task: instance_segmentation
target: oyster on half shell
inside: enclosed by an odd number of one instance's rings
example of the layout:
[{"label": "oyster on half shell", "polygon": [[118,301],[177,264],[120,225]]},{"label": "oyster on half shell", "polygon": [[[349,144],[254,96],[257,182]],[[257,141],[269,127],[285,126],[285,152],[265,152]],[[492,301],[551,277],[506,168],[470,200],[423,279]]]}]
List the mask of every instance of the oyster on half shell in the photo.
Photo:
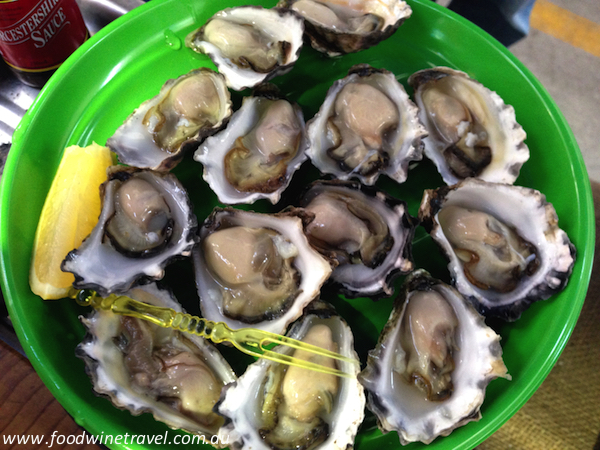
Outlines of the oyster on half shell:
[{"label": "oyster on half shell", "polygon": [[158,95],[142,103],[125,121],[107,141],[107,146],[118,155],[121,162],[130,166],[165,171],[169,170],[179,163],[186,151],[195,149],[204,138],[220,129],[232,113],[230,94],[221,75],[205,67],[190,72],[175,79],[168,80],[162,87]]},{"label": "oyster on half shell", "polygon": [[492,182],[514,183],[522,166],[529,158],[529,149],[524,142],[526,135],[523,129],[516,121],[514,107],[505,104],[500,96],[463,72],[444,67],[437,67],[417,72],[410,76],[408,82],[413,87],[415,101],[419,107],[419,116],[430,135],[423,140],[425,146],[425,155],[433,161],[446,184],[450,185],[469,177],[475,177]]},{"label": "oyster on half shell", "polygon": [[120,166],[114,166],[108,169],[108,180],[101,186],[102,210],[97,225],[79,247],[68,254],[61,266],[62,270],[73,273],[75,277],[74,287],[78,289],[93,289],[103,296],[113,293],[122,293],[134,285],[150,279],[157,280],[163,278],[166,265],[176,258],[189,256],[196,241],[197,220],[192,210],[192,205],[184,188],[173,174]]},{"label": "oyster on half shell", "polygon": [[185,44],[194,51],[208,55],[221,73],[225,76],[228,86],[235,90],[241,90],[254,87],[278,75],[284,74],[290,71],[298,58],[303,45],[304,24],[301,18],[293,11],[277,8],[268,9],[255,5],[228,8],[218,12],[199,29],[189,34]]},{"label": "oyster on half shell", "polygon": [[253,96],[244,97],[241,108],[234,113],[226,128],[215,135],[207,138],[194,154],[194,159],[204,165],[203,176],[223,204],[254,203],[257,199],[265,198],[274,204],[278,202],[282,193],[288,186],[294,173],[307,158],[305,152],[308,142],[306,138],[304,117],[300,106],[279,96],[273,86],[255,90]]},{"label": "oyster on half shell", "polygon": [[340,179],[358,178],[363,184],[373,185],[381,174],[385,174],[399,183],[406,181],[409,162],[422,159],[422,145],[421,140],[427,133],[417,117],[417,107],[409,98],[406,92],[393,73],[383,69],[376,69],[362,63],[350,69],[348,76],[335,82],[328,91],[325,99],[318,112],[307,124],[307,131],[310,143],[307,153],[313,164],[323,173],[331,174]]},{"label": "oyster on half shell", "polygon": [[432,278],[424,270],[418,270],[409,275],[405,283],[404,292],[395,300],[393,310],[375,348],[369,354],[366,368],[358,376],[367,393],[368,401],[367,406],[377,417],[379,428],[384,432],[397,431],[402,444],[418,441],[429,444],[438,436],[446,436],[458,427],[481,417],[480,410],[488,383],[498,377],[510,378],[501,357],[500,337],[490,328],[485,325],[484,318],[452,287]]},{"label": "oyster on half shell", "polygon": [[[92,380],[95,392],[110,399],[116,407],[129,410],[134,416],[147,412],[174,429],[182,429],[192,433],[215,436],[224,419],[211,410],[218,400],[223,386],[237,379],[229,365],[214,346],[202,338],[154,325],[149,322],[115,314],[110,311],[96,310],[87,317],[81,319],[87,329],[87,334],[76,350],[76,355],[85,361],[86,369]],[[182,311],[181,307],[168,290],[159,289],[155,283],[130,289],[125,295],[142,302]]]},{"label": "oyster on half shell", "polygon": [[281,7],[286,7],[299,13],[305,20],[305,34],[309,37],[312,47],[319,51],[331,56],[360,51],[375,45],[381,41],[390,37],[397,29],[412,13],[410,6],[404,1],[392,0],[364,0],[360,1],[338,0],[282,0],[277,5]]},{"label": "oyster on half shell", "polygon": [[288,324],[300,316],[304,307],[319,295],[320,289],[331,273],[331,264],[310,246],[302,228],[307,217],[300,208],[277,214],[264,214],[227,208],[216,208],[200,229],[200,242],[193,252],[197,287],[203,316],[209,320],[225,322],[232,329],[251,327],[278,333],[283,333]]},{"label": "oyster on half shell", "polygon": [[498,316],[510,321],[516,320],[532,302],[545,299],[566,287],[575,259],[575,248],[564,231],[558,227],[558,218],[554,208],[539,191],[529,188],[497,183],[489,183],[475,179],[468,179],[453,186],[425,191],[419,211],[419,217],[423,225],[443,251],[449,261],[448,266],[455,287],[485,315]]},{"label": "oyster on half shell", "polygon": [[[227,419],[218,434],[223,437],[229,436],[232,450],[278,450],[289,449],[310,450],[314,449],[347,450],[353,447],[358,427],[363,420],[365,400],[363,388],[356,378],[344,378],[296,367],[283,365],[263,359],[249,366],[244,374],[235,382],[227,386],[214,409]],[[359,371],[358,358],[354,350],[354,340],[351,329],[339,315],[329,306],[317,301],[310,304],[301,319],[294,324],[286,336],[337,352],[344,356],[356,360],[357,364],[334,361],[325,357],[308,354],[302,350],[295,350],[292,356],[334,366],[346,372],[355,374]]]},{"label": "oyster on half shell", "polygon": [[366,296],[374,298],[393,295],[393,281],[398,275],[410,272],[414,267],[411,251],[412,242],[417,220],[408,214],[406,203],[390,196],[377,188],[364,186],[356,182],[333,180],[313,182],[299,200],[299,205],[316,217],[306,226],[306,233],[311,244],[322,253],[337,262],[330,279],[339,285],[346,296],[355,297]]}]

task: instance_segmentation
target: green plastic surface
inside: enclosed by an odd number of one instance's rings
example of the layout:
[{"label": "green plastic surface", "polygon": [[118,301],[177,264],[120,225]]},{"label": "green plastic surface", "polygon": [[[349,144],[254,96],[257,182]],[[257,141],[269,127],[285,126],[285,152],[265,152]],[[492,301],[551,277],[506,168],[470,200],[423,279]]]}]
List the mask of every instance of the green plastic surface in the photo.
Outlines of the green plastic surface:
[{"label": "green plastic surface", "polygon": [[[29,291],[28,275],[33,238],[41,208],[65,146],[73,144],[86,145],[94,141],[102,144],[141,102],[157,94],[163,82],[201,66],[214,67],[208,58],[194,54],[182,44],[186,35],[223,7],[238,5],[239,1],[213,2],[194,0],[153,0],[106,27],[82,46],[52,77],[15,132],[13,145],[2,178],[0,215],[2,287],[16,331],[34,367],[54,395],[78,423],[94,435],[164,435],[168,428],[146,414],[136,417],[113,407],[107,400],[94,396],[83,362],[73,355],[85,332],[77,317],[86,311],[69,300],[43,302]],[[470,23],[428,0],[410,1],[414,13],[391,38],[366,51],[329,60],[306,46],[291,73],[273,80],[285,94],[302,105],[307,120],[317,111],[330,85],[356,63],[366,63],[393,71],[404,85],[410,74],[425,67],[445,65],[465,71],[499,94],[515,108],[517,119],[527,132],[531,158],[522,169],[516,184],[540,189],[555,206],[563,228],[577,247],[578,255],[571,279],[565,291],[546,301],[535,303],[516,323],[489,322],[501,335],[505,361],[513,380],[495,380],[489,385],[480,421],[468,424],[427,447],[438,449],[471,449],[494,432],[527,401],[551,370],[572,331],[585,297],[592,266],[594,242],[594,218],[591,191],[582,157],[565,119],[540,83],[504,47]],[[368,350],[373,347],[392,307],[392,298],[375,303],[367,299],[347,301],[325,289],[323,298],[334,303],[356,333],[357,349],[364,362]],[[432,163],[423,161],[410,171],[407,182],[399,186],[382,176],[378,185],[409,204],[411,215],[416,215],[423,190],[443,185]],[[218,201],[202,179],[202,167],[189,153],[174,171],[189,190],[199,221],[203,221]],[[191,261],[181,261],[168,269],[166,279],[190,313],[199,313]],[[425,231],[418,230],[413,249],[417,267],[427,268],[433,275],[449,281],[444,259]],[[372,415],[368,414],[356,440],[358,450],[367,450],[400,447],[396,433],[380,434]],[[308,161],[294,178],[290,190],[292,194],[318,175]],[[247,360],[228,350],[226,354],[240,372]],[[266,211],[278,210],[259,201],[251,208]],[[233,93],[234,103],[239,106],[243,94]],[[168,430],[168,440],[185,434]],[[162,447],[132,444],[126,448]],[[410,450],[425,447],[418,443],[407,446]]]}]

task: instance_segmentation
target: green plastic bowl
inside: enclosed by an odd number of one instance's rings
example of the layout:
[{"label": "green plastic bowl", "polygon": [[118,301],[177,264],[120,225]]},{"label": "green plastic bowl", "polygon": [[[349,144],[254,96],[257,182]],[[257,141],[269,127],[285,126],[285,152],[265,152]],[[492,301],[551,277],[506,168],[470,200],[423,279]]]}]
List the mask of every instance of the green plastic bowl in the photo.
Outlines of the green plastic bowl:
[{"label": "green plastic bowl", "polygon": [[[93,141],[102,144],[141,102],[155,95],[164,82],[200,66],[214,67],[208,58],[191,53],[183,44],[185,36],[226,5],[222,2],[190,0],[153,0],[107,26],[77,50],[49,81],[14,133],[14,142],[2,177],[0,218],[2,286],[12,321],[25,351],[42,380],[75,420],[93,435],[130,435],[127,445],[109,444],[110,448],[158,448],[162,446],[131,444],[131,435],[163,436],[167,432],[167,440],[186,440],[187,435],[154,421],[148,414],[136,417],[113,407],[108,400],[94,396],[83,362],[74,356],[74,350],[85,334],[77,316],[86,312],[69,300],[43,301],[29,291],[28,276],[34,234],[43,203],[64,148],[71,144],[88,145]],[[285,94],[302,105],[306,118],[313,117],[333,81],[343,77],[353,64],[366,63],[393,71],[404,85],[409,75],[426,67],[444,65],[463,70],[500,94],[516,110],[517,119],[527,132],[531,158],[522,169],[516,184],[539,189],[555,206],[562,226],[578,249],[578,257],[566,290],[546,301],[535,303],[516,323],[490,323],[501,334],[505,361],[513,381],[498,379],[489,384],[480,422],[472,422],[427,446],[436,449],[471,449],[493,433],[531,397],[555,364],[572,331],[585,298],[592,265],[594,241],[594,218],[591,190],[580,151],[566,121],[541,84],[508,50],[472,24],[428,0],[410,1],[414,13],[391,38],[364,52],[330,59],[306,47],[291,73],[273,80]],[[392,307],[392,298],[373,303],[369,298],[347,301],[326,290],[322,296],[333,303],[354,329],[361,359],[373,347]],[[408,202],[411,214],[416,215],[423,190],[443,185],[433,165],[425,160],[409,172],[408,181],[400,186],[384,178],[377,185]],[[218,202],[201,177],[202,167],[188,155],[174,171],[190,192],[197,216],[201,222]],[[188,311],[198,312],[197,298],[190,261],[182,261],[167,271],[166,279]],[[446,263],[429,237],[422,230],[417,233],[413,249],[417,265],[448,281]],[[368,413],[355,442],[359,450],[399,447],[397,434],[382,435],[376,428],[374,417]],[[318,174],[307,162],[289,187],[292,193]],[[247,360],[227,352],[240,371]],[[259,202],[252,208],[270,212],[275,209]],[[424,447],[419,443],[408,445],[409,450]],[[238,104],[242,96],[234,93],[234,101]],[[229,0],[228,7],[243,3]]]}]

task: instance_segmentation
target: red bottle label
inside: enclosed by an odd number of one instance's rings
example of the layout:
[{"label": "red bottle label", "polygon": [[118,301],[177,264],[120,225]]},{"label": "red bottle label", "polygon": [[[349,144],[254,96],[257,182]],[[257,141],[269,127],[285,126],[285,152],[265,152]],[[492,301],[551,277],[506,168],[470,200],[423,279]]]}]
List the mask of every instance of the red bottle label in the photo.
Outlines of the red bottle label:
[{"label": "red bottle label", "polygon": [[39,72],[53,69],[57,67],[77,48],[87,39],[88,33],[79,9],[75,0],[0,0],[0,52],[7,63],[17,69],[29,72]]}]

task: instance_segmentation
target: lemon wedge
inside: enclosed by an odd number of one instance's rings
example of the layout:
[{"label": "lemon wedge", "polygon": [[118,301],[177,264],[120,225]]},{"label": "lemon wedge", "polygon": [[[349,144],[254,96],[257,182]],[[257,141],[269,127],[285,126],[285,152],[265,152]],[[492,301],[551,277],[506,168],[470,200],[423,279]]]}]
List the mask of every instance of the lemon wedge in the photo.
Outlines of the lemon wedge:
[{"label": "lemon wedge", "polygon": [[29,280],[32,291],[44,299],[58,299],[66,296],[75,278],[71,273],[63,272],[60,267],[68,252],[78,247],[90,233],[96,224],[101,211],[101,203],[99,187],[107,178],[107,168],[114,164],[112,152],[107,148],[94,143],[88,147],[71,146],[66,148],[44,204],[36,232]]}]

